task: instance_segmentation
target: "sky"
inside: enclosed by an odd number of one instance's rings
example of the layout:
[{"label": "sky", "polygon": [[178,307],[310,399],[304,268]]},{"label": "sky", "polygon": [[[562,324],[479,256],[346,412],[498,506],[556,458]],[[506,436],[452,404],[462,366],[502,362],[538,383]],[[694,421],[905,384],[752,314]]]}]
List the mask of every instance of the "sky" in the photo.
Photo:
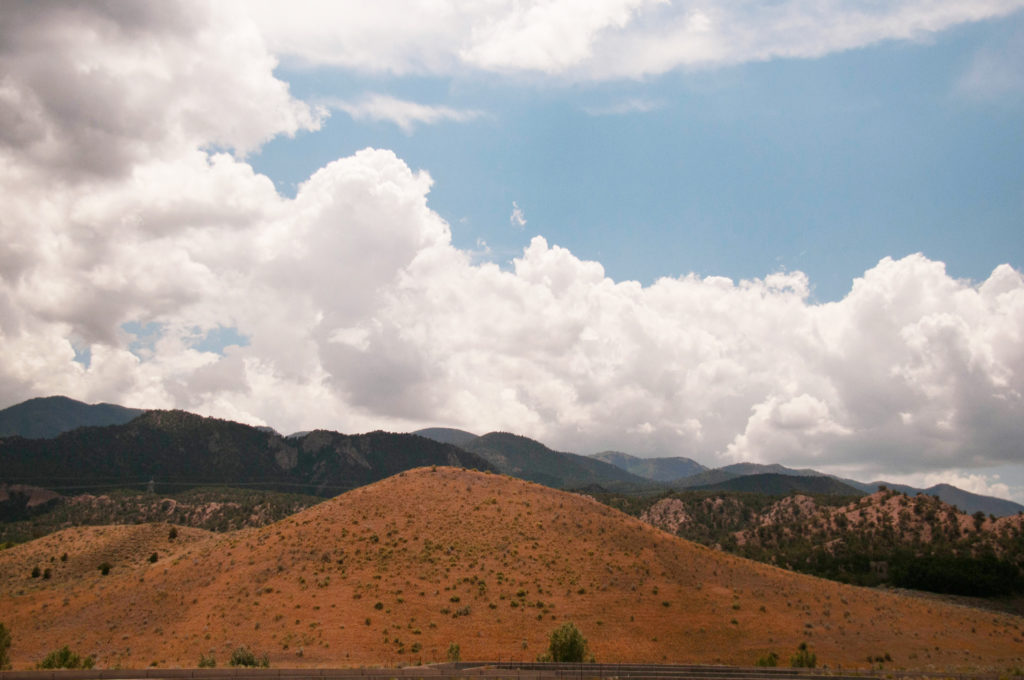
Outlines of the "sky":
[{"label": "sky", "polygon": [[52,393],[143,408],[178,408],[292,432],[309,429],[409,431],[428,426],[520,433],[560,450],[589,454],[613,448],[639,456],[686,456],[712,467],[745,460],[813,468],[867,481],[879,479],[925,486],[940,483],[1024,501],[1024,0],[750,1],[591,0],[308,2],[11,2],[0,5],[0,408]]}]

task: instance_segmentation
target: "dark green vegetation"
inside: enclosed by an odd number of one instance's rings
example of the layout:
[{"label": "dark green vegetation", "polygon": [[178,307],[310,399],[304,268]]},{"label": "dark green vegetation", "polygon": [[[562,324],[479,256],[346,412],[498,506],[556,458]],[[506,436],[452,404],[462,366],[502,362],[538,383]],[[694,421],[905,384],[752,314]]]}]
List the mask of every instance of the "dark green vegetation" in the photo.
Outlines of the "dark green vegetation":
[{"label": "dark green vegetation", "polygon": [[[49,503],[29,508],[15,504],[25,496],[12,496],[7,503],[0,502],[0,545],[6,542],[19,543],[46,535],[67,526],[122,524],[137,524],[151,522],[165,522],[216,531],[227,531],[270,524],[322,501],[321,497],[297,494],[223,487],[201,487],[164,495],[157,495],[142,491],[120,489],[96,495],[55,496]],[[11,516],[18,518],[12,521],[2,519]]]},{"label": "dark green vegetation", "polygon": [[580,663],[587,658],[587,641],[573,622],[566,622],[553,631],[550,636],[547,653],[537,660],[541,661]]},{"label": "dark green vegetation", "polygon": [[795,668],[815,668],[817,664],[816,654],[810,651],[806,642],[801,642],[796,653],[790,657],[790,665]]},{"label": "dark green vegetation", "polygon": [[51,438],[68,431],[85,426],[101,426],[127,423],[145,411],[105,403],[90,405],[61,396],[32,399],[0,411],[0,437],[18,435],[27,438]]},{"label": "dark green vegetation", "polygon": [[10,667],[9,651],[11,644],[11,635],[4,624],[0,622],[0,670],[4,670]]},{"label": "dark green vegetation", "polygon": [[797,476],[772,473],[762,473],[743,476],[704,486],[693,487],[694,490],[751,493],[774,496],[780,496],[792,493],[799,493],[847,497],[864,495],[862,491],[831,477],[821,476]]},{"label": "dark green vegetation", "polygon": [[595,485],[620,491],[648,490],[657,487],[653,482],[630,473],[614,465],[582,455],[554,451],[534,440],[522,436],[501,432],[491,432],[462,445],[463,449],[481,456],[502,473],[555,488],[569,489]]},{"label": "dark green vegetation", "polygon": [[265,654],[258,658],[251,650],[244,646],[233,649],[229,661],[229,665],[233,667],[263,667],[265,668],[270,666],[269,657]]},{"label": "dark green vegetation", "polygon": [[734,492],[687,491],[646,498],[612,494],[598,495],[599,500],[680,536],[748,558],[839,581],[868,586],[884,585],[970,596],[999,596],[1024,591],[1024,518],[1017,516],[997,519],[979,512],[970,516],[927,494],[910,497],[889,490],[861,498],[824,495],[777,496]]},{"label": "dark green vegetation", "polygon": [[462,430],[451,428],[434,427],[418,430],[412,433],[438,442],[461,446],[477,438],[478,435]]},{"label": "dark green vegetation", "polygon": [[691,459],[683,457],[657,458],[639,458],[619,451],[605,451],[593,455],[592,458],[606,462],[621,468],[635,475],[657,482],[672,482],[678,479],[692,476],[707,470],[705,466]]},{"label": "dark green vegetation", "polygon": [[493,467],[477,455],[414,435],[376,432],[355,436],[320,430],[289,439],[263,429],[212,418],[206,418],[180,411],[149,411],[127,424],[98,427],[84,427],[44,440],[9,437],[0,440],[0,482],[40,486],[61,491],[131,487],[144,489],[151,478],[159,494],[196,486],[229,485],[330,496],[373,482],[414,467],[438,464],[489,470]]},{"label": "dark green vegetation", "polygon": [[94,665],[94,660],[92,656],[82,657],[78,654],[71,651],[67,645],[50,652],[36,667],[40,669],[91,669]]}]

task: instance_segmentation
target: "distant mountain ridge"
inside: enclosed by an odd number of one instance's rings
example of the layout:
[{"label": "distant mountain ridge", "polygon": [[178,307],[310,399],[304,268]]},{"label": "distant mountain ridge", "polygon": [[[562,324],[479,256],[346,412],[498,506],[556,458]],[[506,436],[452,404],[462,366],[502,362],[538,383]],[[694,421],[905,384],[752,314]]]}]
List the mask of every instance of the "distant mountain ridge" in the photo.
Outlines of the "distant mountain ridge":
[{"label": "distant mountain ridge", "polygon": [[568,489],[596,485],[606,488],[631,488],[635,490],[653,487],[652,482],[609,463],[579,454],[553,451],[541,443],[523,436],[502,432],[491,432],[473,440],[461,446],[466,450],[481,456],[503,473],[556,488]]},{"label": "distant mountain ridge", "polygon": [[740,476],[712,484],[690,487],[693,491],[727,491],[764,494],[778,496],[795,493],[840,496],[861,496],[865,493],[859,489],[828,476],[790,475],[775,473],[760,473]]},{"label": "distant mountain ridge", "polygon": [[641,477],[660,482],[670,482],[680,478],[687,477],[708,470],[705,466],[687,457],[641,458],[617,451],[604,451],[593,455],[591,457],[617,466]]},{"label": "distant mountain ridge", "polygon": [[[839,478],[809,469],[794,469],[775,464],[738,463],[711,470],[691,459],[680,457],[643,459],[619,451],[607,451],[589,456],[554,451],[539,442],[508,433],[491,433],[482,437],[456,428],[439,427],[422,429],[410,435],[388,435],[384,432],[353,436],[330,433],[336,437],[377,437],[376,444],[354,444],[337,439],[332,444],[336,456],[319,461],[319,471],[307,479],[296,473],[287,473],[283,479],[270,479],[282,473],[266,466],[267,452],[255,445],[256,468],[270,474],[271,478],[254,481],[245,466],[235,466],[234,472],[243,476],[233,483],[225,468],[220,483],[297,485],[297,489],[325,495],[331,486],[340,489],[380,479],[379,470],[398,470],[379,459],[369,464],[371,472],[355,458],[345,465],[335,464],[342,451],[372,450],[376,445],[392,446],[387,437],[416,437],[465,451],[469,467],[489,466],[502,472],[559,488],[601,488],[607,490],[648,490],[669,486],[676,489],[715,488],[732,480],[761,475],[833,479],[870,494],[883,486],[912,495],[922,493],[933,495],[972,514],[979,511],[1001,517],[1024,511],[1024,505],[1004,499],[975,494],[944,484],[924,489],[884,482],[867,483]],[[124,426],[147,412],[111,404],[88,404],[60,396],[31,399],[0,411],[0,464],[11,437],[24,438],[20,446],[35,450],[41,445],[29,443],[53,439],[82,427]],[[31,464],[0,469],[0,483],[22,483],[26,479],[43,480],[40,470],[48,469],[81,484],[96,484],[96,471],[85,469],[70,456],[64,464],[52,465],[41,458],[42,466],[33,472]],[[315,458],[306,441],[323,441],[323,431],[295,433],[284,438],[269,428],[248,428],[266,438],[265,444],[288,460],[293,450]],[[757,489],[757,479],[734,483],[736,488],[742,487],[762,493],[772,493],[779,480]],[[435,464],[441,459],[463,461],[458,453],[448,452],[422,464]],[[124,458],[120,467],[138,472],[139,460],[129,465]],[[210,461],[196,461],[197,469],[209,469]],[[406,462],[419,459],[402,454],[397,457]],[[68,440],[79,446],[84,441],[81,436]],[[115,471],[103,484],[118,478]],[[16,478],[13,469],[28,474]],[[405,451],[409,445],[404,444],[394,449]],[[221,456],[218,465],[228,462]],[[760,477],[766,483],[771,477]]]},{"label": "distant mountain ridge", "polygon": [[318,429],[299,438],[287,438],[255,427],[178,411],[148,411],[128,424],[79,428],[50,439],[26,439],[18,436],[0,439],[0,483],[26,484],[55,489],[137,487],[152,479],[162,488],[213,485],[247,486],[282,491],[297,491],[327,497],[389,476],[414,467],[438,465],[494,470],[493,466],[478,455],[415,435],[378,432],[350,436]]},{"label": "distant mountain ridge", "polygon": [[15,435],[31,439],[47,439],[83,426],[99,426],[124,424],[143,414],[144,410],[125,407],[108,403],[88,404],[62,396],[51,396],[30,399],[0,411],[0,437]]},{"label": "distant mountain ridge", "polygon": [[412,433],[438,442],[461,446],[479,437],[478,435],[462,430],[453,428],[433,427],[415,431]]}]

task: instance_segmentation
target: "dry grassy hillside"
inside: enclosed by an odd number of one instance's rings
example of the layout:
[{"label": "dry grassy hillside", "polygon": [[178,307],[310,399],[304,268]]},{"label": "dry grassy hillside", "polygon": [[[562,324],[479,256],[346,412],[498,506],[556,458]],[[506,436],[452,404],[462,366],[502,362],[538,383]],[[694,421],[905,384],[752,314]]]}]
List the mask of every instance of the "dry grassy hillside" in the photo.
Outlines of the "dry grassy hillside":
[{"label": "dry grassy hillside", "polygon": [[[574,621],[587,636],[597,660],[750,664],[771,649],[787,659],[801,641],[809,643],[822,665],[865,668],[868,657],[891,655],[891,667],[1004,670],[1024,664],[1022,619],[846,586],[743,560],[686,542],[586,498],[497,475],[449,468],[423,468],[360,488],[270,526],[219,536],[185,528],[170,542],[167,525],[70,529],[0,553],[0,618],[13,633],[13,667],[25,668],[64,643],[83,654],[95,654],[99,666],[193,666],[210,651],[223,666],[231,649],[241,644],[269,655],[272,666],[319,666],[443,661],[450,642],[459,643],[463,659],[533,659],[545,649],[547,634],[564,620]],[[52,568],[50,580],[29,577],[36,564]],[[114,565],[107,577],[95,568],[102,560]]]}]

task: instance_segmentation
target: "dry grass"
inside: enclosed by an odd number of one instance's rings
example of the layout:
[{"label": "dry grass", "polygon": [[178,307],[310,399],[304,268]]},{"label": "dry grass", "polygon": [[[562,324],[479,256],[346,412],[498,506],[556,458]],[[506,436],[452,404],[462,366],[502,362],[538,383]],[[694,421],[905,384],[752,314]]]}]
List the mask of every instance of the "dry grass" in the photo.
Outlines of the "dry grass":
[{"label": "dry grass", "polygon": [[[167,541],[168,525],[71,529],[0,553],[0,618],[13,633],[13,667],[26,668],[63,643],[84,654],[96,654],[99,666],[196,666],[201,654],[213,653],[222,666],[233,648],[242,644],[269,656],[273,666],[341,666],[426,663],[443,660],[450,641],[459,643],[464,659],[533,659],[544,650],[548,633],[565,620],[574,621],[588,638],[597,660],[750,664],[770,649],[787,659],[801,641],[809,643],[822,665],[866,668],[869,656],[891,655],[893,668],[1004,670],[1024,663],[1021,618],[848,586],[795,574],[723,554],[681,540],[586,498],[501,476],[448,468],[414,470],[346,494],[270,526],[221,535],[181,528],[175,542]],[[29,578],[35,564],[53,569],[51,580]],[[104,578],[95,567],[104,560],[114,567]],[[157,563],[146,560],[156,550]]]}]

